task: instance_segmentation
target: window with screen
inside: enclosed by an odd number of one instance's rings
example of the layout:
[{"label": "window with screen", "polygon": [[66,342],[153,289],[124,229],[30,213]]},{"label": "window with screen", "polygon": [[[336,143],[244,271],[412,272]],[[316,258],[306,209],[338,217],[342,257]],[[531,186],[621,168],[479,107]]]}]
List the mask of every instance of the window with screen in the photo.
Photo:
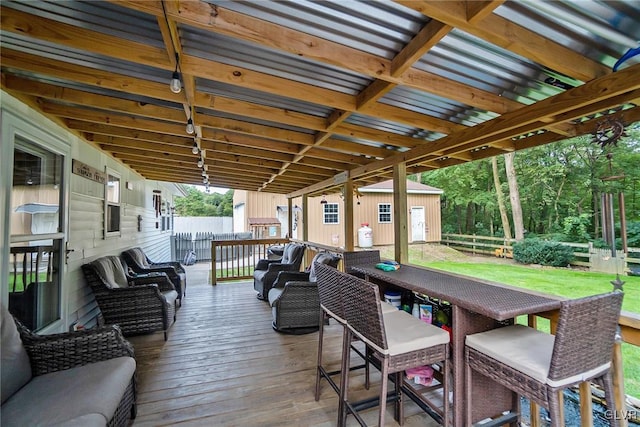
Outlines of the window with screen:
[{"label": "window with screen", "polygon": [[120,208],[121,186],[120,177],[110,172],[109,171],[106,185],[105,198],[105,231],[107,235],[112,234],[120,233]]},{"label": "window with screen", "polygon": [[378,222],[381,223],[391,223],[392,221],[392,215],[391,204],[385,203],[380,203],[382,204],[378,204]]},{"label": "window with screen", "polygon": [[339,224],[339,218],[338,203],[326,203],[322,204],[323,208],[323,224]]}]

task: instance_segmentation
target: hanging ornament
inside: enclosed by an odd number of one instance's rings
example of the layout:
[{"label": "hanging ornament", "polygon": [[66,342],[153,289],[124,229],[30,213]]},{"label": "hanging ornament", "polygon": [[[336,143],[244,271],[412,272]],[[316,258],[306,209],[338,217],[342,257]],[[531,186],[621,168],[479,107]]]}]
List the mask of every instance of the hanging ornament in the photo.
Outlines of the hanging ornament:
[{"label": "hanging ornament", "polygon": [[622,136],[627,136],[624,123],[620,120],[615,118],[606,118],[603,120],[598,122],[593,133],[593,142],[594,142],[604,148],[608,145],[612,145],[617,146],[617,142]]}]

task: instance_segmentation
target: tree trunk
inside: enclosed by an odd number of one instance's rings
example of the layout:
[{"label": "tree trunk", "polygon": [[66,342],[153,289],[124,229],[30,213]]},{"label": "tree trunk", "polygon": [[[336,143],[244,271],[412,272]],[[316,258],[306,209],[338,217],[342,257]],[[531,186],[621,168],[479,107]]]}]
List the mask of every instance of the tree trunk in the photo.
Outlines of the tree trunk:
[{"label": "tree trunk", "polygon": [[518,241],[524,239],[524,229],[522,211],[516,174],[514,163],[515,152],[511,152],[503,155],[504,156],[507,178],[509,186],[514,228],[515,239]]},{"label": "tree trunk", "polygon": [[512,238],[510,224],[504,200],[504,195],[502,190],[499,176],[498,167],[497,156],[492,157],[492,162],[493,176],[499,210],[501,218],[504,235],[505,239],[509,240]]}]

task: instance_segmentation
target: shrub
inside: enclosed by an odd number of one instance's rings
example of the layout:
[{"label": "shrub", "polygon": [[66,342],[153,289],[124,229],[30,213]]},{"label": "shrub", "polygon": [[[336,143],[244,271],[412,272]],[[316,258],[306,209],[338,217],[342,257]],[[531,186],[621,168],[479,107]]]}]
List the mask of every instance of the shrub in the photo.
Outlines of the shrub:
[{"label": "shrub", "polygon": [[526,239],[513,244],[513,258],[518,262],[526,264],[536,264],[560,267],[564,267],[568,265],[573,258],[573,252],[572,248],[557,242],[548,241],[537,239]]}]

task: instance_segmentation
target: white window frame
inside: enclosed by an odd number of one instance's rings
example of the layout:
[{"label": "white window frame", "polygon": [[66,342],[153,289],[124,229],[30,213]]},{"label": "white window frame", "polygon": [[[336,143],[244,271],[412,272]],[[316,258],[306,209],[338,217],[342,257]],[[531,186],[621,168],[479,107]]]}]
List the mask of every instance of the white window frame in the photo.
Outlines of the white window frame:
[{"label": "white window frame", "polygon": [[[122,202],[122,177],[120,173],[107,167],[105,171],[107,178],[105,182],[104,193],[104,238],[113,237],[117,237],[121,236],[122,226],[122,210],[121,206]],[[118,225],[117,230],[111,231],[108,230],[109,219],[108,215],[110,206],[117,206],[119,212],[118,219]],[[109,200],[108,193],[108,188],[110,181],[110,177],[116,178],[119,182],[118,199],[116,202]]]},{"label": "white window frame", "polygon": [[[339,217],[339,204],[337,203],[328,203],[330,202],[322,204],[323,210],[323,224],[340,224]],[[328,221],[328,218],[335,216],[335,221]],[[328,208],[334,208],[335,206],[335,211],[328,212]]]},{"label": "white window frame", "polygon": [[[390,203],[378,203],[378,223],[385,224],[387,224],[392,223],[393,219],[392,213],[393,214],[392,204]],[[383,215],[387,216],[388,214],[388,220],[382,220]],[[382,207],[388,207],[388,211],[382,211]]]}]

